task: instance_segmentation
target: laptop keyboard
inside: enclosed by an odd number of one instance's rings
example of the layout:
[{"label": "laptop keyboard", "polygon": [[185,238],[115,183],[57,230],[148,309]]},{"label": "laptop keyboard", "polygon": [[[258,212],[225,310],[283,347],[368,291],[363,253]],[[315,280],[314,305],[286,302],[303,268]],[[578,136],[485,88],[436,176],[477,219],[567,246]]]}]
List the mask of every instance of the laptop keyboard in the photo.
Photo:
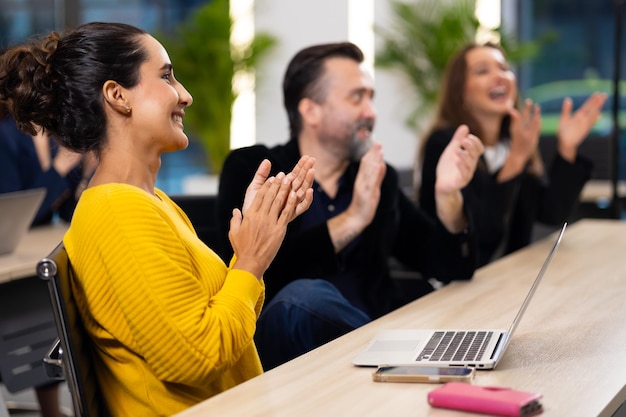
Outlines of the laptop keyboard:
[{"label": "laptop keyboard", "polygon": [[423,350],[422,350],[415,361],[474,361],[482,357],[493,333],[489,331],[436,331],[433,335]]}]

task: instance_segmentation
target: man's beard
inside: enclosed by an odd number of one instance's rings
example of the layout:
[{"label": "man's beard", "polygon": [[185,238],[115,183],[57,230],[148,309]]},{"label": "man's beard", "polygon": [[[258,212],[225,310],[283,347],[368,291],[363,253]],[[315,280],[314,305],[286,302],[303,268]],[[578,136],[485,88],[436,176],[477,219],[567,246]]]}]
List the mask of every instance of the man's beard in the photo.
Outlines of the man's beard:
[{"label": "man's beard", "polygon": [[[372,132],[374,124],[373,120],[364,120],[356,123],[353,129],[350,148],[350,159],[353,161],[359,161],[371,147],[373,143],[373,134]],[[365,129],[369,132],[367,138],[359,137],[359,133],[361,129]]]}]

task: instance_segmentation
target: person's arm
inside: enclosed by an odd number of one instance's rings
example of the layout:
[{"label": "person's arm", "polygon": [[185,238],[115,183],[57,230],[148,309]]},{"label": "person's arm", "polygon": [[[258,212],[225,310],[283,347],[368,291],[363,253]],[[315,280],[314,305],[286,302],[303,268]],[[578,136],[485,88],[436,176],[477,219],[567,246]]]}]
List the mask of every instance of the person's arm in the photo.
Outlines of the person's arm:
[{"label": "person's arm", "polygon": [[510,150],[503,165],[497,174],[497,181],[503,183],[509,181],[523,173],[532,155],[536,152],[540,135],[541,123],[541,111],[539,106],[535,104],[529,99],[525,100],[523,108],[519,111],[515,109],[510,109],[509,114],[511,119],[510,128]]},{"label": "person's arm", "polygon": [[83,155],[65,148],[52,141],[46,133],[41,131],[31,139],[37,156],[37,161],[32,161],[32,165],[38,165],[32,169],[39,174],[32,177],[32,187],[44,187],[47,191],[46,196],[34,220],[34,224],[48,223],[56,211],[64,220],[69,221],[76,205],[75,190],[81,179]]},{"label": "person's arm", "polygon": [[435,196],[437,217],[450,233],[457,234],[468,228],[468,223],[463,209],[464,205],[462,190],[471,181],[477,166],[478,160],[484,151],[482,143],[478,138],[470,134],[468,126],[462,125],[456,129],[450,142],[443,151],[436,166]]},{"label": "person's arm", "polygon": [[592,165],[591,161],[578,154],[578,149],[599,117],[601,109],[606,100],[606,94],[593,93],[583,104],[579,109],[572,113],[573,103],[571,99],[567,98],[563,101],[557,134],[557,150],[549,171],[546,177],[537,179],[536,192],[532,195],[539,201],[536,219],[547,224],[558,225],[565,221],[572,210],[584,185],[591,175]]},{"label": "person's arm", "polygon": [[92,295],[90,310],[93,314],[119,315],[125,322],[112,334],[143,356],[156,376],[161,380],[194,386],[205,385],[221,375],[224,370],[234,365],[243,352],[250,348],[257,318],[256,309],[263,294],[263,285],[252,273],[239,269],[229,268],[210,251],[198,242],[189,244],[198,246],[191,252],[179,230],[152,197],[131,187],[120,186],[101,194],[85,203],[75,215],[72,226],[65,239],[69,254],[78,277],[83,281],[86,293]]},{"label": "person's arm", "polygon": [[263,146],[254,146],[254,147],[239,149],[232,151],[225,160],[220,174],[218,194],[216,204],[216,220],[217,224],[219,247],[213,248],[225,262],[229,261],[234,253],[228,236],[233,209],[237,208],[242,209],[247,188],[254,177],[257,168],[263,159],[267,158],[267,149]]},{"label": "person's arm", "polygon": [[539,201],[539,211],[537,215],[537,220],[544,223],[552,225],[559,225],[566,220],[577,203],[581,192],[585,184],[591,177],[593,165],[592,161],[586,158],[581,155],[577,155],[574,163],[567,161],[557,153],[552,161],[546,181],[539,179],[540,184],[539,189],[540,194],[536,197]]},{"label": "person's arm", "polygon": [[[515,204],[522,178],[523,176],[519,175],[505,182],[498,182],[496,173],[492,175],[483,167],[478,166],[472,179],[462,191],[466,216],[471,217],[477,241],[483,247],[497,246],[504,226]],[[420,207],[430,215],[436,218],[437,213],[434,192],[437,165],[440,157],[449,143],[452,136],[452,129],[434,131],[426,143],[424,151],[424,160],[422,166],[422,180],[419,195]],[[480,253],[479,258],[483,260],[490,257],[490,254]]]},{"label": "person's arm", "polygon": [[[5,119],[0,126],[0,192],[16,191],[37,188],[43,188],[47,190],[45,198],[39,208],[33,221],[33,225],[49,222],[54,210],[60,205],[60,198],[65,196],[70,188],[69,180],[51,167],[44,171],[37,156],[33,138],[19,131],[15,125]],[[45,137],[46,141],[45,145],[50,147]],[[63,170],[64,175],[68,173]]]},{"label": "person's arm", "polygon": [[[438,174],[438,169],[442,169],[445,166],[440,164],[441,157],[449,146],[454,135],[455,129],[450,128],[448,129],[442,129],[433,131],[426,139],[423,156],[423,160],[421,161],[420,182],[418,191],[419,205],[426,213],[434,218],[438,218],[438,212],[436,198],[436,185]],[[467,186],[462,189],[464,195],[467,187]]]},{"label": "person's arm", "polygon": [[279,172],[276,176],[269,176],[271,164],[267,158],[261,162],[252,181],[247,189],[242,209],[233,208],[233,215],[230,222],[229,239],[237,258],[232,267],[252,272],[259,280],[274,258],[284,238],[287,225],[295,218],[308,209],[312,201],[313,194],[312,185],[314,177],[314,159],[304,155],[290,173]]},{"label": "person's arm", "polygon": [[547,183],[542,180],[540,187],[538,220],[547,224],[558,225],[567,219],[578,199],[584,185],[590,178],[593,165],[590,160],[578,154],[578,149],[580,145],[586,138],[599,116],[606,99],[606,94],[593,93],[583,104],[579,109],[572,113],[574,103],[567,97],[563,102],[557,135],[557,152],[553,160],[547,176]]},{"label": "person's arm", "polygon": [[380,189],[386,170],[386,166],[383,156],[381,143],[375,143],[361,159],[353,188],[351,203],[345,211],[329,219],[327,223],[329,234],[336,253],[338,253],[354,240],[372,222],[378,206],[381,194]]},{"label": "person's arm", "polygon": [[60,211],[61,216],[64,220],[69,221],[76,205],[76,201],[73,194],[74,184],[79,181],[80,174],[79,170],[73,170],[65,177],[61,176],[55,169],[51,169],[42,173],[35,178],[28,188],[37,188],[41,187],[46,188],[47,192],[43,202],[42,203],[33,222],[34,225],[48,222],[55,211]]},{"label": "person's arm", "polygon": [[597,121],[600,115],[601,110],[607,98],[606,94],[600,93],[594,93],[585,101],[581,107],[572,114],[573,107],[573,103],[571,99],[567,98],[563,101],[561,114],[559,120],[557,135],[557,150],[559,155],[565,160],[571,163],[575,163],[578,155],[578,148],[588,135],[590,130]]},{"label": "person's arm", "polygon": [[444,130],[437,130],[431,133],[425,140],[424,148],[422,158],[418,165],[420,168],[420,180],[418,190],[418,195],[419,207],[432,217],[436,217],[435,189],[436,175],[436,169],[439,159],[445,148],[452,138],[453,129],[446,129]]},{"label": "person's arm", "polygon": [[[288,227],[283,243],[272,263],[264,275],[269,298],[276,291],[289,282],[304,277],[315,277],[338,271],[341,266],[341,259],[335,253],[326,222],[321,223],[302,231],[300,224],[300,219],[296,218]],[[268,149],[263,146],[253,146],[232,151],[224,162],[219,183],[219,192],[217,202],[217,223],[221,242],[218,254],[228,262],[232,256],[233,250],[228,237],[233,208],[242,208],[245,194],[248,186],[254,177],[255,171],[263,159],[269,159],[272,165],[271,175],[275,175],[278,171],[292,169],[291,161],[282,163],[276,160]]]},{"label": "person's arm", "polygon": [[17,191],[25,189],[22,178],[21,178],[19,165],[20,161],[18,148],[18,144],[13,141],[11,141],[9,137],[3,135],[2,127],[0,124],[0,193],[3,193]]},{"label": "person's arm", "polygon": [[467,228],[459,233],[450,233],[437,217],[428,214],[399,191],[397,195],[397,215],[398,220],[397,233],[393,248],[393,255],[404,265],[420,273],[427,278],[436,278],[444,283],[454,280],[470,279],[473,275],[477,262],[476,231],[471,213],[465,208],[465,217],[467,221]]}]

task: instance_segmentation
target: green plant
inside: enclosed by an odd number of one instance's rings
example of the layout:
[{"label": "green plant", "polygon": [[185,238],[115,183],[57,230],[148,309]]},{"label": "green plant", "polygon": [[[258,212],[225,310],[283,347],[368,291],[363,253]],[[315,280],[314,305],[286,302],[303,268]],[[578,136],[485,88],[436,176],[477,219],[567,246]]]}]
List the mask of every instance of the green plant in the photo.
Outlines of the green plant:
[{"label": "green plant", "polygon": [[207,155],[210,171],[215,174],[219,174],[224,160],[230,151],[230,135],[231,111],[236,95],[232,87],[233,78],[237,72],[252,72],[259,59],[277,42],[270,34],[256,34],[251,44],[243,47],[231,45],[230,37],[232,25],[228,0],[212,0],[207,4],[201,7],[188,18],[175,28],[174,33],[170,35],[162,34],[156,36],[167,50],[174,65],[175,76],[182,82],[194,98],[193,105],[186,109],[185,124],[192,139],[200,141]]},{"label": "green plant", "polygon": [[[474,41],[480,24],[475,14],[476,0],[415,0],[409,1],[391,0],[392,20],[390,27],[376,27],[375,30],[380,37],[382,42],[376,56],[376,65],[382,68],[399,70],[409,82],[415,95],[415,107],[408,113],[406,123],[412,129],[419,130],[421,122],[429,119],[437,100],[442,76],[449,58],[467,43]],[[539,47],[534,43],[519,43],[496,27],[492,34],[499,36],[510,61],[515,63],[534,55]]]}]

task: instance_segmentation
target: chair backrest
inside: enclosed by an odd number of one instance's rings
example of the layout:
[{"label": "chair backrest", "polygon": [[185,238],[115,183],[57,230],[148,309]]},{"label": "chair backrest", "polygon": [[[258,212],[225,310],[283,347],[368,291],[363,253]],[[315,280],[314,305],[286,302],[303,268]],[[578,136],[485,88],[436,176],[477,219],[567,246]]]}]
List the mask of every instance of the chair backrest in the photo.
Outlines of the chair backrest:
[{"label": "chair backrest", "polygon": [[47,353],[49,347],[53,342],[58,337],[48,293],[45,283],[35,276],[2,282],[0,290],[0,371],[2,382],[7,390],[12,393],[16,393],[25,389],[49,384],[52,380],[46,376],[41,358]]},{"label": "chair backrest", "polygon": [[[48,288],[59,338],[60,348],[56,359],[61,366],[71,395],[76,417],[101,417],[109,415],[107,408],[100,391],[93,361],[93,349],[88,335],[81,319],[72,291],[72,285],[73,273],[70,261],[62,241],[51,253],[48,257],[41,259],[37,266],[37,275],[48,282]],[[53,347],[51,354],[55,355]]]}]

